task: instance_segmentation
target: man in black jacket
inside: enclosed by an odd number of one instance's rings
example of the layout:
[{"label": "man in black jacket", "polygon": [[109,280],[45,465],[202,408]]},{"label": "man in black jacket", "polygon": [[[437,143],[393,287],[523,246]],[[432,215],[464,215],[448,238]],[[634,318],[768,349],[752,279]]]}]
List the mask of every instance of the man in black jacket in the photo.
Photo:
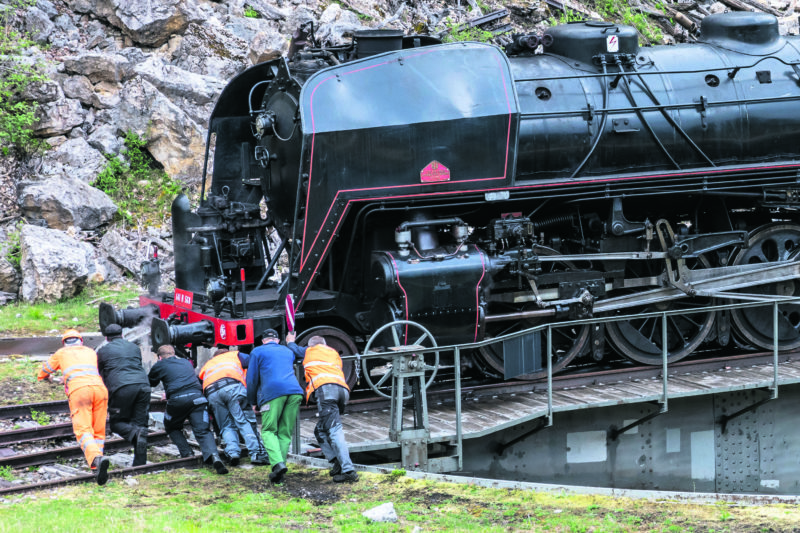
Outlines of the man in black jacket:
[{"label": "man in black jacket", "polygon": [[117,324],[109,324],[104,331],[108,343],[97,350],[98,370],[109,393],[108,410],[111,430],[130,442],[134,447],[133,467],[147,463],[147,440],[151,391],[146,373],[143,367],[141,352],[138,346],[122,338],[122,327]]},{"label": "man in black jacket", "polygon": [[164,417],[165,430],[172,441],[178,447],[181,457],[189,457],[194,454],[182,431],[183,424],[188,418],[196,440],[200,446],[205,464],[212,465],[218,474],[227,474],[228,471],[221,459],[213,436],[211,432],[208,411],[208,401],[203,394],[201,383],[191,363],[186,359],[176,357],[174,348],[170,345],[159,346],[157,353],[159,360],[151,369],[148,376],[150,385],[154,387],[162,381],[167,398],[167,404]]}]

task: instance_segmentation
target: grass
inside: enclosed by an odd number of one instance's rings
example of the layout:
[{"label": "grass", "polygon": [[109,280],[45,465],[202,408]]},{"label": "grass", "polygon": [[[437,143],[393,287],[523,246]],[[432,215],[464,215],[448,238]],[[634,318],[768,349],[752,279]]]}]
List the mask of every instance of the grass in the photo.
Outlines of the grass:
[{"label": "grass", "polygon": [[[37,380],[37,375],[42,365],[40,361],[19,357],[14,358],[0,358],[0,382],[2,386],[0,390],[0,405],[13,405],[64,400],[65,398],[63,385]],[[11,429],[21,429],[17,426]]]},{"label": "grass", "polygon": [[0,307],[0,329],[4,336],[21,336],[41,334],[54,334],[68,328],[74,328],[80,331],[99,331],[98,308],[100,302],[105,301],[119,307],[126,307],[137,298],[141,291],[140,287],[130,286],[116,287],[92,285],[79,295],[53,304],[43,303],[30,303],[19,302]]},{"label": "grass", "polygon": [[[0,532],[33,531],[48,532],[75,531],[78,524],[92,524],[106,532],[151,531],[193,532],[216,531],[258,532],[275,530],[328,531],[473,531],[490,532],[523,531],[583,531],[604,532],[665,531],[735,531],[788,530],[800,521],[800,511],[795,506],[769,505],[748,507],[725,504],[701,505],[683,502],[666,502],[500,489],[417,480],[404,476],[362,473],[358,483],[343,486],[332,483],[327,472],[291,465],[285,485],[273,486],[268,482],[268,468],[234,469],[226,476],[218,476],[207,470],[182,470],[137,477],[134,485],[113,479],[103,488],[87,485],[58,489],[0,504]],[[399,518],[397,523],[371,523],[362,512],[391,501]],[[720,517],[723,508],[729,515]]]}]

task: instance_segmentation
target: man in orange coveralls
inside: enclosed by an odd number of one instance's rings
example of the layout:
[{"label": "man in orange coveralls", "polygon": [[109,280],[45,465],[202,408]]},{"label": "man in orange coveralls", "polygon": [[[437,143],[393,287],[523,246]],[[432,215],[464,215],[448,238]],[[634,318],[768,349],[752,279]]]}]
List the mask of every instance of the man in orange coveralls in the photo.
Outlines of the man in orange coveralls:
[{"label": "man in orange coveralls", "polygon": [[[74,433],[96,478],[98,485],[104,485],[108,478],[109,459],[103,456],[107,415],[108,393],[99,374],[97,367],[97,355],[95,351],[83,345],[83,339],[80,333],[72,328],[62,334],[63,347],[56,351],[42,366],[37,379],[52,381],[54,372],[61,370],[64,378],[65,391],[68,397]],[[61,382],[60,378],[55,378],[55,382]]]}]

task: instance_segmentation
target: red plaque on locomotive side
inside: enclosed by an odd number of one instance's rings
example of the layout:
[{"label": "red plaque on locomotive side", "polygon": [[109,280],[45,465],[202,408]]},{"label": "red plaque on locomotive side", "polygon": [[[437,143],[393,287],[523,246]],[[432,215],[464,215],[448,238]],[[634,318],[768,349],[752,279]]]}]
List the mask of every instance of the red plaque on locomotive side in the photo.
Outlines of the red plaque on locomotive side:
[{"label": "red plaque on locomotive side", "polygon": [[422,183],[449,181],[450,179],[450,170],[445,166],[435,160],[434,160],[422,169],[420,174]]},{"label": "red plaque on locomotive side", "polygon": [[193,299],[193,293],[190,291],[183,290],[175,287],[174,296],[174,302],[175,306],[180,307],[187,309],[192,309]]}]

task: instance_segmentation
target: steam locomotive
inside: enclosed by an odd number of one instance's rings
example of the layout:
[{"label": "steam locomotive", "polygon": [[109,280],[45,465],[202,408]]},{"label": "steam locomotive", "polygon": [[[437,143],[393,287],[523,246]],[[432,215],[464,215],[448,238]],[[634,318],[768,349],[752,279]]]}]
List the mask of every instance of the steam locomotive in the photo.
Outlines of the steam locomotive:
[{"label": "steam locomotive", "polygon": [[[718,312],[710,307],[732,298],[773,298],[800,294],[797,263],[800,241],[800,38],[780,36],[776,19],[770,15],[740,12],[706,16],[698,43],[640,48],[635,28],[598,20],[551,27],[543,36],[518,35],[506,49],[475,42],[441,43],[434,38],[391,31],[358,31],[348,46],[317,48],[308,32],[293,41],[289,57],[263,62],[239,74],[224,88],[210,119],[206,167],[212,166],[210,186],[195,210],[183,194],[172,203],[176,288],[171,295],[152,290],[140,298],[142,309],[101,308],[101,326],[113,322],[129,326],[153,312],[152,344],[251,346],[265,327],[281,328],[288,311],[305,335],[321,334],[343,354],[357,353],[377,330],[385,333],[381,346],[433,339],[440,345],[479,341],[538,324],[593,317],[635,315],[636,319],[554,329],[550,358],[555,371],[579,357],[601,359],[613,352],[642,363],[660,363],[664,344],[661,320],[668,320],[666,340],[670,362],[704,346],[733,344],[766,349],[772,348],[773,314],[760,308]],[[500,344],[472,352],[462,363],[486,374],[502,375],[511,344]],[[778,316],[779,349],[800,348],[800,307],[782,302]],[[522,377],[540,377],[548,364],[537,348],[538,358]],[[644,313],[685,308],[702,312],[652,318]],[[157,277],[156,261],[146,269]]]}]

